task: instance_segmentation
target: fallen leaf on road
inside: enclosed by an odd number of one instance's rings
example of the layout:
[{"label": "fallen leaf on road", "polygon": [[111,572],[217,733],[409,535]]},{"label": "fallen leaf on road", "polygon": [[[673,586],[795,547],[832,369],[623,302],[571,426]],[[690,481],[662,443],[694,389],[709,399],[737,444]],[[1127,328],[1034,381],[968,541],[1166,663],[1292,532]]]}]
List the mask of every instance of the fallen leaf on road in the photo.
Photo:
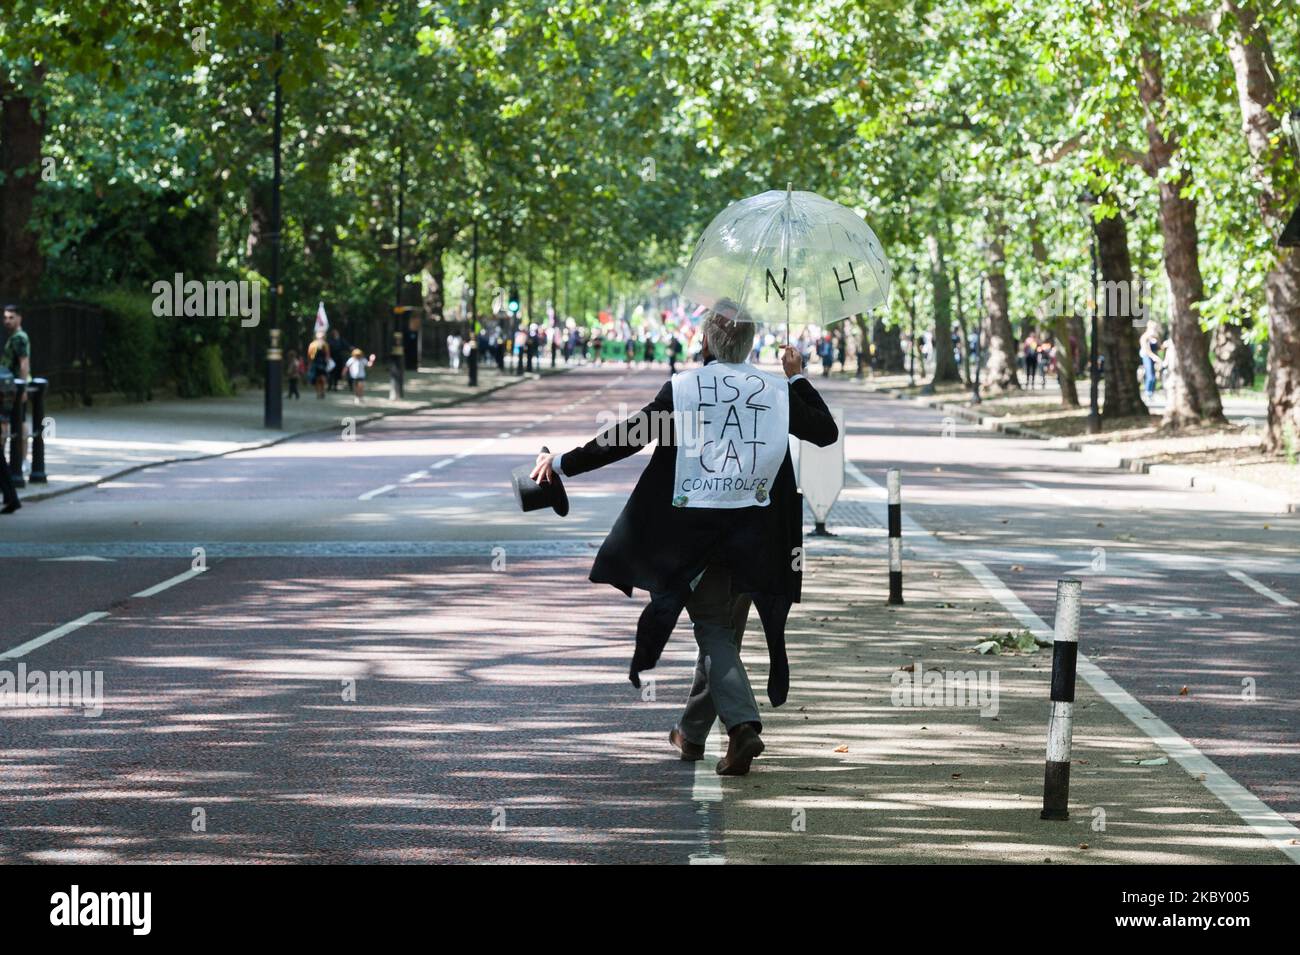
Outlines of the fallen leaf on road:
[{"label": "fallen leaf on road", "polygon": [[850,750],[847,744],[837,747],[833,752],[840,753],[846,753]]},{"label": "fallen leaf on road", "polygon": [[1079,848],[1085,850],[1089,849],[1089,845],[1086,843],[1080,843],[1078,847]]},{"label": "fallen leaf on road", "polygon": [[959,772],[951,774],[951,778],[956,779],[961,778],[963,774]]},{"label": "fallen leaf on road", "polygon": [[906,672],[914,672],[915,667],[915,663],[911,663],[904,666],[898,667],[899,671]]},{"label": "fallen leaf on road", "polygon": [[1013,572],[1024,572],[1024,565],[1014,564],[1009,568]]},{"label": "fallen leaf on road", "polygon": [[1180,689],[1179,694],[1180,696],[1184,696],[1189,695],[1189,688],[1185,685]]}]

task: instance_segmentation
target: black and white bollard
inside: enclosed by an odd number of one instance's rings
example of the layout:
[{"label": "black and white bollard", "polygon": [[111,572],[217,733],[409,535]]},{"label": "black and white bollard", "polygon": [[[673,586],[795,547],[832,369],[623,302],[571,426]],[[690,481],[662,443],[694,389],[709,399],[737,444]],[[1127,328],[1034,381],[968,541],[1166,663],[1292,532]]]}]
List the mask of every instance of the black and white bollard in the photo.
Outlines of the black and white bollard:
[{"label": "black and white bollard", "polygon": [[902,582],[901,511],[901,473],[899,469],[890,469],[887,473],[888,507],[889,596],[887,603],[893,605],[904,604]]},{"label": "black and white bollard", "polygon": [[1043,808],[1039,818],[1045,820],[1065,820],[1069,819],[1068,806],[1072,727],[1072,710],[1074,701],[1080,610],[1081,584],[1078,579],[1058,579],[1051,682],[1051,709],[1047,740]]}]

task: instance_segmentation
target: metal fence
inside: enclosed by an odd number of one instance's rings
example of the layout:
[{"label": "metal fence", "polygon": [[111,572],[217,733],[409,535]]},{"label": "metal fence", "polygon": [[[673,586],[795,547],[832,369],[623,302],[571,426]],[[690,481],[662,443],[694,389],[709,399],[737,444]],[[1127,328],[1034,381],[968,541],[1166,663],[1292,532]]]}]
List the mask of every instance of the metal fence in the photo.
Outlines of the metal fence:
[{"label": "metal fence", "polygon": [[[30,338],[32,375],[49,379],[51,391],[83,404],[89,402],[91,394],[107,390],[105,361],[103,356],[104,338],[103,312],[98,306],[72,301],[63,301],[22,307],[23,328]],[[4,330],[0,328],[0,340],[5,336]]]}]

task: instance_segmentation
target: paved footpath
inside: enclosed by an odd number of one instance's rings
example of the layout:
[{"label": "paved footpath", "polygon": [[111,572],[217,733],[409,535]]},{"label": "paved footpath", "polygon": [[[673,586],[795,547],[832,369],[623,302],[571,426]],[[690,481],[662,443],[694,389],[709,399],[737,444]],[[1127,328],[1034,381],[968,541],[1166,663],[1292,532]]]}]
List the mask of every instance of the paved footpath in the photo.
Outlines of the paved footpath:
[{"label": "paved footpath", "polygon": [[[373,372],[364,401],[360,402],[343,386],[317,400],[313,389],[303,383],[300,399],[283,399],[281,429],[269,432],[264,426],[264,393],[260,388],[243,389],[230,398],[178,399],[51,410],[45,418],[47,484],[29,484],[20,496],[26,501],[35,501],[103,481],[152,464],[214,456],[257,447],[303,433],[355,426],[378,417],[463,401],[520,382],[525,378],[483,367],[478,387],[468,387],[465,371],[431,366],[409,374],[403,399],[388,399],[388,375],[378,366]],[[549,364],[540,373],[550,374]]]},{"label": "paved footpath", "polygon": [[[567,449],[595,432],[598,414],[644,403],[665,374],[611,366],[525,382],[480,400],[363,423],[353,436],[324,431],[225,456],[170,464],[32,505],[2,525],[0,575],[23,583],[0,644],[0,667],[100,672],[104,682],[103,715],[62,708],[0,708],[0,861],[500,862],[1289,862],[1299,853],[1294,616],[1280,600],[1300,599],[1296,522],[1204,492],[1166,488],[1150,477],[1085,467],[1077,454],[943,424],[941,414],[833,381],[824,392],[846,412],[850,482],[829,520],[835,539],[810,541],[806,599],[791,615],[791,702],[764,717],[769,749],[746,779],[718,779],[709,760],[694,766],[675,760],[664,739],[688,686],[694,645],[683,625],[644,692],[626,683],[626,666],[640,602],[585,581],[593,552],[646,462],[643,454],[570,482],[571,515],[518,514],[507,474],[544,444]],[[1053,581],[1065,571],[1085,575],[1081,667],[1070,822],[1039,822],[1050,653],[982,657],[968,648],[993,633],[1050,625]],[[984,706],[897,706],[890,695],[905,666],[997,677],[996,713]],[[903,468],[908,604],[886,607],[882,485],[886,466]],[[758,687],[765,683],[765,655],[756,632],[746,651]]]}]

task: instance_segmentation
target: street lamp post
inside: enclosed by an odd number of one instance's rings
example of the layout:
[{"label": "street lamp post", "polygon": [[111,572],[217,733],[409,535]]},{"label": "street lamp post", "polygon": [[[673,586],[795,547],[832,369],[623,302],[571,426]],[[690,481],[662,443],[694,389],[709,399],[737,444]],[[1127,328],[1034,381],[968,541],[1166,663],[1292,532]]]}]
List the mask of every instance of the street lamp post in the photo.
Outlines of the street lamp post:
[{"label": "street lamp post", "polygon": [[[277,60],[274,81],[272,226],[271,273],[271,325],[266,360],[264,407],[264,428],[279,430],[282,426],[282,359],[279,322],[280,284],[282,145],[282,126],[283,110],[281,80],[281,63]],[[278,57],[283,51],[283,36],[278,31],[274,38],[274,47]]]},{"label": "street lamp post", "polygon": [[1091,301],[1090,370],[1090,408],[1087,420],[1087,431],[1091,434],[1099,433],[1102,429],[1102,425],[1099,407],[1099,385],[1100,381],[1099,352],[1098,254],[1097,239],[1092,209],[1096,199],[1091,193],[1085,191],[1080,198],[1080,205],[1084,212],[1090,235],[1091,281],[1090,291]]},{"label": "street lamp post", "polygon": [[982,334],[985,318],[985,276],[981,273],[979,297],[980,303],[976,324],[976,345],[974,357],[974,368],[975,366],[972,402],[978,404],[983,401],[980,394],[981,380],[981,370],[983,355],[983,341]]},{"label": "street lamp post", "polygon": [[402,255],[404,198],[405,150],[399,140],[396,147],[399,159],[396,213],[396,236],[394,266],[395,270],[395,299],[394,306],[395,324],[391,360],[389,399],[402,399],[404,392],[404,353],[402,323],[406,316],[401,303],[403,282],[402,267]]},{"label": "street lamp post", "polygon": [[916,265],[912,264],[909,270],[911,281],[911,296],[909,312],[910,316],[909,355],[909,387],[913,387],[915,383],[915,368],[916,346],[915,326],[916,316],[916,295],[919,270]]}]

